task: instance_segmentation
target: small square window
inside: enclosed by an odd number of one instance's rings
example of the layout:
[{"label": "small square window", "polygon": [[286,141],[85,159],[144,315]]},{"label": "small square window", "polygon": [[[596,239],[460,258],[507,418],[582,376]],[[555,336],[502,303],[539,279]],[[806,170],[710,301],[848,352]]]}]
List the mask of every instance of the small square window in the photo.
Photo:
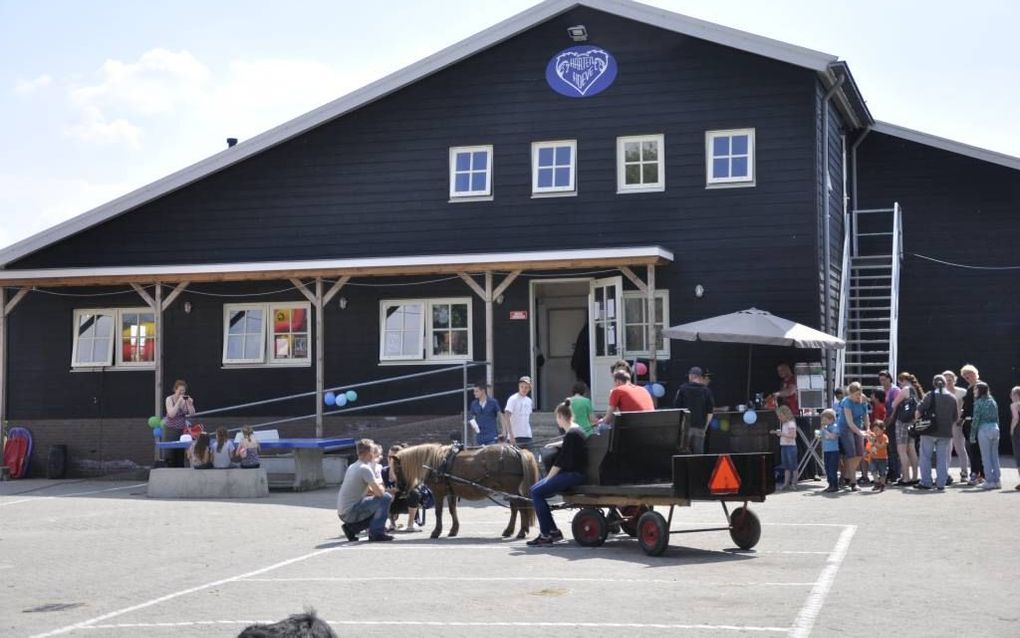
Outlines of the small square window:
[{"label": "small square window", "polygon": [[390,300],[381,302],[380,349],[380,361],[392,361],[470,360],[471,356],[470,338],[471,324],[471,300],[464,298],[451,299]]},{"label": "small square window", "polygon": [[491,183],[493,150],[491,146],[480,146],[476,147],[450,147],[450,196],[451,200],[463,198],[484,198],[491,197],[492,193]]},{"label": "small square window", "polygon": [[533,195],[571,195],[576,193],[575,177],[576,171],[575,161],[576,153],[576,140],[564,140],[561,141],[536,142],[532,144],[533,182]]},{"label": "small square window", "polygon": [[71,368],[133,368],[152,369],[155,361],[156,334],[154,313],[148,308],[110,308],[102,309],[74,310],[74,329]]},{"label": "small square window", "polygon": [[664,190],[664,135],[652,135],[650,136],[619,137],[617,143],[618,179],[618,192],[647,192]]},{"label": "small square window", "polygon": [[755,185],[754,167],[755,129],[740,129],[736,130],[706,131],[706,183],[709,188],[752,186]]}]

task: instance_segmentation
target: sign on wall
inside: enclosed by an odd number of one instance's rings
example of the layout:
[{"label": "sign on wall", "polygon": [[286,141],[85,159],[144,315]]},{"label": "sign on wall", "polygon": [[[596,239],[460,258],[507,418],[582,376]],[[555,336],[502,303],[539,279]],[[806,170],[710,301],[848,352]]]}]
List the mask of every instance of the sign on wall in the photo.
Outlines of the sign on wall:
[{"label": "sign on wall", "polygon": [[592,45],[582,45],[568,48],[558,53],[549,61],[546,71],[546,80],[550,87],[559,94],[572,98],[582,98],[594,96],[610,87],[617,76],[617,65],[615,59],[608,51]]},{"label": "sign on wall", "polygon": [[524,310],[513,310],[509,312],[509,320],[528,320],[528,311]]}]

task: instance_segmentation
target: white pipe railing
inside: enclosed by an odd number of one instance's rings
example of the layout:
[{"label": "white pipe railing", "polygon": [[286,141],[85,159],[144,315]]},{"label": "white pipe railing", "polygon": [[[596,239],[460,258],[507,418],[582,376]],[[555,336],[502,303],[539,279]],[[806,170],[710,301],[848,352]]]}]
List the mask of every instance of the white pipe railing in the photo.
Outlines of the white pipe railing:
[{"label": "white pipe railing", "polygon": [[889,370],[895,374],[898,364],[898,309],[900,282],[901,261],[903,252],[902,213],[900,206],[897,201],[893,208],[893,222],[891,251],[892,255],[891,276],[890,320],[889,339]]},{"label": "white pipe railing", "polygon": [[[850,260],[850,250],[851,246],[850,237],[854,227],[849,225],[850,219],[848,215],[844,217],[844,236],[841,275],[841,281],[838,314],[837,337],[847,342],[848,338],[849,293],[851,277]],[[843,387],[845,383],[844,376],[845,372],[846,352],[850,345],[836,351],[834,378],[834,387]]]}]

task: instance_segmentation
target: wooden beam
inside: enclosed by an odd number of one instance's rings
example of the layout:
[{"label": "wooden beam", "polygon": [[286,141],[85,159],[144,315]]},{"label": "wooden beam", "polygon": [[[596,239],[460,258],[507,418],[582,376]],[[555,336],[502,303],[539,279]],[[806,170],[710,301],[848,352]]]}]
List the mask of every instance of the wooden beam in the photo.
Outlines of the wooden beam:
[{"label": "wooden beam", "polygon": [[133,282],[130,285],[152,310],[158,311],[159,307],[156,302],[141,285]]},{"label": "wooden beam", "polygon": [[5,441],[4,436],[6,433],[6,407],[7,345],[7,313],[6,309],[8,304],[6,299],[7,293],[6,288],[0,285],[0,439]]},{"label": "wooden beam", "polygon": [[[468,274],[463,272],[458,273],[458,275],[482,300],[487,302],[492,300],[487,295],[489,294]],[[485,275],[487,280],[491,280],[491,272],[486,271]]]},{"label": "wooden beam", "polygon": [[315,278],[315,291],[313,302],[315,309],[315,319],[316,341],[315,345],[316,359],[316,391],[315,400],[316,404],[315,419],[315,430],[317,438],[321,438],[323,434],[323,418],[324,368],[324,310],[323,283],[322,278]]},{"label": "wooden beam", "polygon": [[644,293],[647,293],[648,287],[629,267],[625,266],[619,268],[620,270],[630,281],[634,283],[638,290]]},{"label": "wooden beam", "polygon": [[492,299],[494,300],[498,299],[513,282],[522,272],[519,268],[518,270],[512,271],[492,293]]},{"label": "wooden beam", "polygon": [[3,314],[7,315],[11,313],[12,311],[18,304],[33,288],[31,287],[22,287],[6,304],[0,304]]},{"label": "wooden beam", "polygon": [[180,282],[163,301],[162,306],[162,310],[167,310],[177,298],[188,286],[190,282]]},{"label": "wooden beam", "polygon": [[330,302],[350,280],[351,277],[345,275],[335,282],[327,292],[323,295],[322,302],[323,306],[329,304]]},{"label": "wooden beam", "polygon": [[647,332],[647,338],[646,342],[648,346],[650,355],[649,368],[649,381],[653,383],[657,381],[657,336],[655,328],[655,267],[648,265],[646,278],[648,283],[645,291],[647,296],[647,306],[646,310],[648,319],[646,328]]},{"label": "wooden beam", "polygon": [[493,276],[491,271],[485,272],[485,287],[484,291],[485,307],[485,333],[486,355],[486,382],[489,387],[488,391],[491,395],[493,391],[492,387],[494,382],[494,329],[493,306],[494,299],[493,284]]},{"label": "wooden beam", "polygon": [[[156,284],[155,295],[152,306],[154,311],[154,327],[156,337],[154,347],[154,408],[153,415],[163,415],[163,346],[164,338],[162,310],[163,305],[162,284]],[[154,461],[160,461],[160,450],[154,446]],[[163,439],[167,440],[167,433],[165,429]]]},{"label": "wooden beam", "polygon": [[289,278],[289,281],[313,304],[318,305],[317,296],[310,291],[300,279],[294,278]]}]

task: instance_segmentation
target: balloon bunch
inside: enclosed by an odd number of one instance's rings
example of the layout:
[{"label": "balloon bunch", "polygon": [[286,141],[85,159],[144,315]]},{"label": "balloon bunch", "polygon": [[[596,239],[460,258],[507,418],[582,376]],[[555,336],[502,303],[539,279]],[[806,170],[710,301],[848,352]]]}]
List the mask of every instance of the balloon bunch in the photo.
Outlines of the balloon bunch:
[{"label": "balloon bunch", "polygon": [[324,401],[327,406],[333,406],[341,408],[345,406],[349,403],[355,402],[358,398],[357,392],[353,390],[349,390],[345,392],[335,393],[331,391],[324,394]]},{"label": "balloon bunch", "polygon": [[148,425],[152,432],[153,437],[157,439],[161,439],[163,434],[163,419],[158,416],[153,416],[148,418]]},{"label": "balloon bunch", "polygon": [[657,398],[662,398],[665,394],[665,389],[663,385],[658,383],[651,383],[644,386],[651,396]]}]

